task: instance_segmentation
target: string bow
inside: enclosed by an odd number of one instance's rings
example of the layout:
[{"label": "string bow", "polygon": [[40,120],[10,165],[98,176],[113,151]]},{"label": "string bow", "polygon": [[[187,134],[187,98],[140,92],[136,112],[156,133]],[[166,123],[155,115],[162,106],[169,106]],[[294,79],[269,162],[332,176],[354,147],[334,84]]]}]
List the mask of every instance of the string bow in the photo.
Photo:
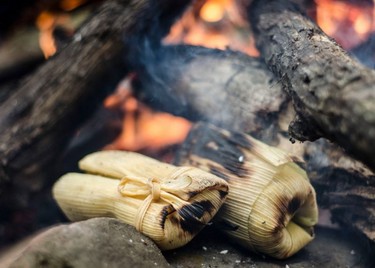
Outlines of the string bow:
[{"label": "string bow", "polygon": [[138,231],[142,232],[143,220],[148,209],[153,202],[157,203],[161,200],[173,206],[175,210],[177,210],[188,203],[180,196],[186,195],[186,189],[192,182],[192,178],[188,175],[183,175],[192,169],[191,167],[178,167],[166,179],[151,178],[147,178],[135,176],[126,176],[122,178],[119,184],[118,189],[121,195],[131,197],[144,199],[143,203],[138,209],[135,219],[135,226]]}]

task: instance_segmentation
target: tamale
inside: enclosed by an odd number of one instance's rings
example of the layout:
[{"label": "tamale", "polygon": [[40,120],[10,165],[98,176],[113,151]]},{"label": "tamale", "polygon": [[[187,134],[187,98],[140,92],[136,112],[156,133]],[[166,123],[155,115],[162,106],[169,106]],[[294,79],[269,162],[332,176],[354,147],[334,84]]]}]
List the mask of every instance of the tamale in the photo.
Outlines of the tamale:
[{"label": "tamale", "polygon": [[79,167],[90,174],[69,173],[61,177],[55,184],[53,188],[53,195],[59,205],[68,218],[73,221],[77,221],[95,217],[114,217],[134,226],[140,231],[152,239],[162,250],[173,249],[185,245],[211,220],[223,203],[228,193],[228,186],[225,181],[212,174],[193,167],[176,167],[136,153],[117,151],[102,151],[85,156],[79,163]]},{"label": "tamale", "polygon": [[227,199],[214,220],[222,231],[235,241],[255,252],[281,259],[289,257],[296,253],[314,238],[313,226],[318,222],[318,212],[315,192],[304,170],[299,166],[300,160],[275,147],[269,146],[243,133],[232,132],[205,124],[197,124],[191,131],[178,156],[177,164],[194,166],[212,173],[228,181],[230,191]]}]

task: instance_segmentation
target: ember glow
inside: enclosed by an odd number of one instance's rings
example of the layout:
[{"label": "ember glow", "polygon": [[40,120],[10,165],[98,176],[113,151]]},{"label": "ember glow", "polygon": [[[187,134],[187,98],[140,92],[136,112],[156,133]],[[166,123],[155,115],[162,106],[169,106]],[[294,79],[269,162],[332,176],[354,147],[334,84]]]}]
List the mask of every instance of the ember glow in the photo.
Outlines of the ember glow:
[{"label": "ember glow", "polygon": [[225,14],[225,4],[221,2],[228,2],[226,1],[208,0],[202,7],[199,12],[200,16],[204,21],[209,22],[217,22],[223,19]]},{"label": "ember glow", "polygon": [[51,12],[43,11],[38,17],[36,21],[37,26],[40,31],[39,42],[40,47],[45,57],[46,58],[47,58],[53,55],[56,51],[56,47],[54,42],[53,33],[53,28],[54,30],[56,24],[57,18],[54,14],[50,13]]},{"label": "ember glow", "polygon": [[86,0],[63,0],[62,2],[61,0],[60,6],[63,10],[68,11],[74,10],[76,8],[80,6],[86,2]]},{"label": "ember glow", "polygon": [[104,102],[104,106],[108,109],[120,109],[123,113],[122,133],[112,143],[107,145],[104,149],[114,149],[121,150],[138,151],[146,149],[151,150],[159,150],[172,145],[182,143],[186,137],[191,127],[191,123],[184,118],[178,117],[165,113],[154,111],[140,102],[132,95],[131,82],[132,75],[119,84],[114,94],[110,95]]},{"label": "ember glow", "polygon": [[178,44],[182,43],[194,45],[200,45],[211,48],[239,50],[252,56],[258,56],[259,53],[255,47],[254,41],[251,34],[247,20],[242,15],[235,1],[231,0],[208,0],[203,5],[198,3],[189,8],[178,22],[173,25],[169,34],[164,40],[164,44]]},{"label": "ember glow", "polygon": [[332,37],[347,50],[349,50],[367,40],[369,36],[375,29],[375,23],[374,19],[375,15],[374,7],[374,3],[370,1],[350,1],[328,0],[315,0],[316,4],[316,17],[317,23],[325,33]]},{"label": "ember glow", "polygon": [[58,12],[42,11],[37,18],[35,23],[40,32],[39,40],[39,44],[42,51],[45,57],[48,58],[56,53],[57,49],[55,44],[55,40],[53,34],[54,31],[57,26],[61,26],[67,30],[73,31],[74,26],[71,20],[71,17],[68,12],[73,10],[80,6],[86,2],[86,0],[61,0],[60,5],[61,9],[66,12]]}]

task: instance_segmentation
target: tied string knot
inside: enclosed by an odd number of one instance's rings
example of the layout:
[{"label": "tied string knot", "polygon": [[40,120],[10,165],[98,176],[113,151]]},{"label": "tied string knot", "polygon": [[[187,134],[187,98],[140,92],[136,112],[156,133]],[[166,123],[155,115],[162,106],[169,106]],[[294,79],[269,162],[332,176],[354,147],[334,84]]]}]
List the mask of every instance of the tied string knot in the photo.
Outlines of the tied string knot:
[{"label": "tied string knot", "polygon": [[192,182],[192,178],[188,175],[183,176],[185,172],[193,169],[189,167],[180,167],[182,168],[177,168],[169,175],[169,179],[163,180],[155,178],[146,178],[134,176],[126,176],[122,178],[119,184],[118,189],[121,195],[136,198],[145,198],[137,211],[135,219],[135,227],[138,231],[142,232],[143,221],[147,211],[153,202],[157,203],[161,200],[171,205],[176,210],[189,203],[180,197],[186,195],[186,189]]},{"label": "tied string knot", "polygon": [[151,178],[153,179],[148,179],[148,181],[147,183],[151,190],[151,193],[152,201],[156,202],[160,199],[160,195],[161,189],[160,180],[159,180],[155,178]]}]

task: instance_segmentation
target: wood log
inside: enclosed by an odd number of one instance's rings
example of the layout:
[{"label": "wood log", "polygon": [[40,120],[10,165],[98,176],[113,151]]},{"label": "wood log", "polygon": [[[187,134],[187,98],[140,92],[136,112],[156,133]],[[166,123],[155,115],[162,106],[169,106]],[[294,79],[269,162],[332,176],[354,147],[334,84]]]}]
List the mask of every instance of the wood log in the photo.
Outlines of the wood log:
[{"label": "wood log", "polygon": [[373,144],[375,144],[375,71],[368,69],[352,58],[314,23],[300,12],[297,6],[286,0],[280,1],[262,1],[256,0],[249,9],[249,15],[256,38],[257,45],[268,66],[280,80],[285,90],[293,100],[294,107],[297,112],[296,118],[290,123],[289,130],[290,135],[300,141],[315,140],[320,137],[324,137],[342,146],[345,150],[356,158],[375,170],[375,160],[373,152]]},{"label": "wood log", "polygon": [[[169,112],[179,116],[183,116],[191,120],[204,120],[219,126],[251,133],[269,142],[274,141],[276,132],[274,124],[270,124],[286,106],[287,99],[281,90],[280,86],[262,62],[257,59],[249,57],[243,53],[227,50],[225,51],[194,46],[182,45],[180,46],[167,46],[153,52],[145,48],[135,83],[135,93],[138,98],[155,108]],[[262,116],[262,120],[257,119]]]},{"label": "wood log", "polygon": [[[153,56],[158,60],[148,62],[148,67],[138,74],[137,95],[155,107],[194,119],[209,122],[227,129],[246,132],[268,144],[281,148],[305,160],[307,172],[317,192],[320,207],[330,209],[333,215],[332,220],[357,231],[367,240],[374,241],[373,220],[367,220],[362,224],[364,218],[375,219],[375,214],[371,208],[375,201],[373,190],[375,183],[375,176],[360,163],[351,159],[337,146],[322,139],[312,142],[290,144],[287,132],[288,124],[294,115],[294,111],[289,100],[281,91],[281,87],[273,78],[272,73],[268,72],[258,60],[236,52],[214,50],[197,47],[168,47]],[[191,154],[195,150],[203,150],[204,143],[192,144],[193,137],[187,139],[186,144],[182,149]],[[206,135],[210,135],[210,128],[197,127],[193,135],[199,140]],[[262,94],[265,100],[260,104],[255,96]],[[270,108],[265,104],[273,102],[274,106]],[[337,211],[347,210],[345,216]],[[170,98],[158,97],[164,95]],[[193,149],[187,149],[191,145]]]},{"label": "wood log", "polygon": [[[104,3],[97,11],[76,33],[71,42],[28,77],[19,82],[19,86],[12,89],[12,93],[6,94],[0,105],[1,116],[0,121],[0,199],[1,209],[9,212],[0,212],[5,217],[0,220],[8,224],[13,224],[6,219],[12,215],[9,211],[29,206],[30,194],[38,191],[56,178],[58,174],[53,174],[54,163],[59,157],[65,146],[76,129],[94,110],[102,101],[105,95],[114,89],[116,84],[125,74],[127,70],[122,58],[126,54],[124,48],[124,36],[129,40],[134,41],[133,36],[142,36],[155,29],[149,29],[150,25],[158,24],[158,20],[162,20],[159,32],[152,32],[153,42],[158,43],[163,33],[162,29],[168,29],[172,20],[179,14],[189,1],[179,1],[172,5],[170,1],[136,0],[129,1],[121,0],[112,0]],[[159,10],[156,15],[155,10]]]}]

